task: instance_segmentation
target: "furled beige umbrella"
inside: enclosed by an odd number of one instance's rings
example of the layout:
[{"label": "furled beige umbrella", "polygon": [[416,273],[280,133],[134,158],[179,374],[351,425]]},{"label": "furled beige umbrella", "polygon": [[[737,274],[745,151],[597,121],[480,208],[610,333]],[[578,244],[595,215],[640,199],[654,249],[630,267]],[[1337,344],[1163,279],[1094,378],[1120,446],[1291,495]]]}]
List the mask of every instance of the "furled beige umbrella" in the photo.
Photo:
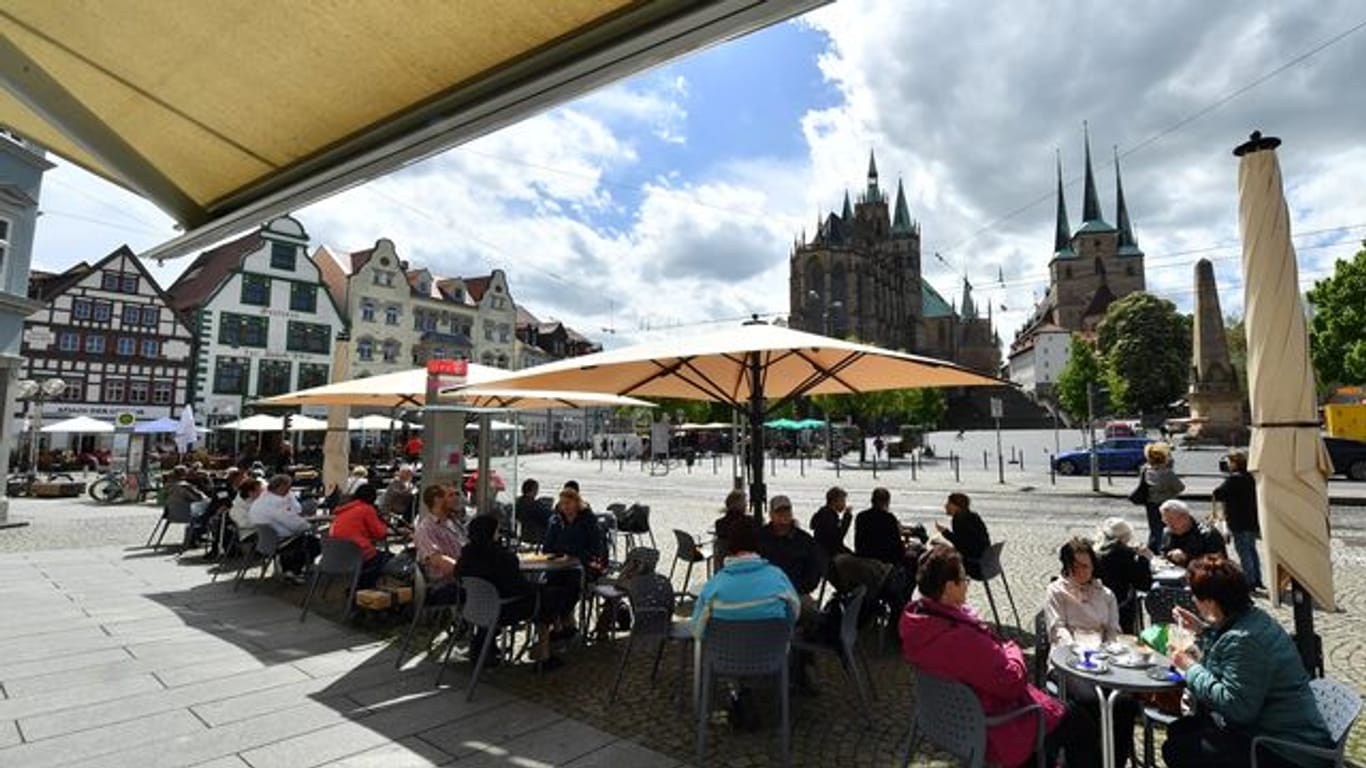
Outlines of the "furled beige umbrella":
[{"label": "furled beige umbrella", "polygon": [[[349,433],[350,407],[341,403],[329,403],[327,413],[327,428],[323,445],[323,466],[322,479],[324,492],[339,487],[347,478],[350,471],[349,460],[350,437]],[[346,384],[350,378],[350,334],[344,330],[338,334],[333,344],[331,378],[334,386]]]},{"label": "furled beige umbrella", "polygon": [[1334,605],[1326,483],[1333,467],[1320,436],[1315,394],[1316,390],[1287,207],[1276,150],[1281,140],[1254,133],[1251,140],[1238,147],[1240,228],[1243,246],[1248,376],[1253,429],[1248,467],[1256,479],[1260,526],[1268,557],[1266,563],[1273,600],[1279,602],[1280,587],[1288,580],[1293,588],[1297,641],[1308,668],[1322,671],[1322,653],[1312,627],[1312,600],[1330,611]]},{"label": "furled beige umbrella", "polygon": [[756,319],[734,328],[611,350],[539,366],[498,381],[499,389],[541,389],[603,392],[633,397],[689,399],[724,403],[746,414],[752,431],[748,461],[751,473],[750,501],[756,516],[762,516],[766,494],[763,478],[764,451],[762,425],[766,415],[797,397],[816,394],[846,394],[905,388],[977,386],[1000,386],[1006,383],[946,361],[901,353],[763,323]]}]

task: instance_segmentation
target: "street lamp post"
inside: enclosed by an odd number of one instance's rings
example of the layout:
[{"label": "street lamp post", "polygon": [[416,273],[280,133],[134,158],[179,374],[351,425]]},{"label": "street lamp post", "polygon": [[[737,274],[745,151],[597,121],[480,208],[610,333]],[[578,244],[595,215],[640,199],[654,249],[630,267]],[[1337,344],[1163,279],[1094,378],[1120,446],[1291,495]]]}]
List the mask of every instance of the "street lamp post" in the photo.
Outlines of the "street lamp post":
[{"label": "street lamp post", "polygon": [[[843,308],[843,302],[838,300],[822,305],[822,327],[823,335],[827,337],[831,336],[830,320],[831,312]],[[838,457],[833,457],[833,431],[830,421],[829,413],[824,414],[826,423],[826,458],[835,460],[838,471]],[[822,296],[817,292],[811,289],[808,293],[808,298],[817,302],[822,302]]]},{"label": "street lamp post", "polygon": [[28,401],[33,404],[34,415],[30,422],[29,477],[36,477],[39,439],[43,420],[43,407],[44,403],[61,395],[66,389],[66,382],[58,377],[44,380],[21,380],[17,383],[16,396],[19,400]]}]

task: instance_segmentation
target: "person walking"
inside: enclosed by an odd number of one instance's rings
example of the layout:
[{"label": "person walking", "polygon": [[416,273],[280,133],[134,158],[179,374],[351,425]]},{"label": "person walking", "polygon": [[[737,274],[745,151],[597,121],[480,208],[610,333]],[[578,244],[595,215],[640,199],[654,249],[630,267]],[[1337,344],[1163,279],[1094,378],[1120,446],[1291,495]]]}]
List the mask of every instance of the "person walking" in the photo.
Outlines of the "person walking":
[{"label": "person walking", "polygon": [[1147,547],[1153,551],[1158,551],[1161,547],[1164,528],[1160,508],[1164,502],[1178,497],[1185,490],[1185,485],[1176,474],[1172,465],[1170,444],[1159,442],[1146,444],[1144,449],[1145,463],[1140,472],[1141,480],[1147,487],[1147,496],[1144,503],[1149,529]]}]

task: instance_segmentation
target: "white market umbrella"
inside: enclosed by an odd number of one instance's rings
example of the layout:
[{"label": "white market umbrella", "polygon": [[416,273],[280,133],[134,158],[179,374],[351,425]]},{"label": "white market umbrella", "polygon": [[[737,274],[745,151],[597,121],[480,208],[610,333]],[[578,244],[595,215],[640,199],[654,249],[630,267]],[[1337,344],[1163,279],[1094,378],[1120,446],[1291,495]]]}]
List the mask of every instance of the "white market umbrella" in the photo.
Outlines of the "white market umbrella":
[{"label": "white market umbrella", "polygon": [[179,428],[179,420],[164,417],[158,419],[147,421],[141,421],[134,425],[133,430],[134,434],[169,434],[176,433]]},{"label": "white market umbrella", "polygon": [[240,420],[219,425],[217,429],[230,430],[241,432],[262,432],[283,431],[283,417],[259,414]]},{"label": "white market umbrella", "polygon": [[[275,396],[258,401],[263,405],[296,406],[307,405],[348,406],[359,407],[366,406],[386,408],[421,407],[425,402],[428,379],[426,368],[416,368],[397,372],[361,378],[341,380],[330,384]],[[490,382],[511,374],[504,370],[468,362],[467,367],[466,383],[471,385]],[[336,346],[345,347],[350,345],[339,342]]]},{"label": "white market umbrella", "polygon": [[348,428],[352,431],[382,432],[402,429],[406,426],[411,429],[421,427],[409,424],[401,420],[378,414],[371,414],[349,419]]},{"label": "white market umbrella", "polygon": [[308,432],[327,431],[329,422],[325,419],[316,418],[303,415],[294,415],[290,420],[290,432]]},{"label": "white market umbrella", "polygon": [[[489,423],[489,427],[490,431],[499,432],[520,431],[525,429],[520,425],[505,421],[493,419]],[[466,429],[479,430],[481,425],[477,422],[467,422]]]},{"label": "white market umbrella", "polygon": [[443,390],[441,394],[442,400],[452,400],[471,407],[512,409],[519,410],[545,410],[561,408],[613,407],[634,407],[653,408],[655,404],[635,398],[591,391],[533,390],[506,389],[494,386],[467,386]]},{"label": "white market umbrella", "polygon": [[797,397],[816,394],[844,394],[906,388],[1006,385],[1001,381],[969,370],[950,362],[896,352],[763,323],[756,320],[733,328],[606,351],[539,366],[499,380],[500,389],[591,391],[635,397],[676,398],[724,403],[747,416],[751,429],[749,462],[752,480],[749,499],[757,517],[761,515],[766,497],[762,424],[768,414]]},{"label": "white market umbrella", "polygon": [[113,424],[86,416],[75,417],[44,426],[39,431],[43,433],[96,434],[111,433],[115,431]]},{"label": "white market umbrella", "polygon": [[198,436],[191,405],[187,404],[182,410],[177,425],[175,433],[175,442],[179,453],[185,453],[189,447],[197,442]]},{"label": "white market umbrella", "polygon": [[[1324,608],[1332,610],[1335,604],[1329,538],[1327,479],[1333,468],[1320,434],[1314,373],[1310,361],[1305,316],[1300,296],[1299,275],[1280,169],[1275,149],[1281,141],[1254,133],[1251,140],[1234,151],[1239,157],[1239,217],[1243,248],[1248,375],[1252,427],[1249,468],[1256,480],[1260,527],[1267,554],[1266,569],[1273,601],[1279,604],[1280,586],[1288,579],[1295,591],[1303,590]],[[1312,606],[1298,594],[1295,609],[1297,638],[1308,667],[1315,662],[1305,651],[1316,644],[1312,634]]]}]

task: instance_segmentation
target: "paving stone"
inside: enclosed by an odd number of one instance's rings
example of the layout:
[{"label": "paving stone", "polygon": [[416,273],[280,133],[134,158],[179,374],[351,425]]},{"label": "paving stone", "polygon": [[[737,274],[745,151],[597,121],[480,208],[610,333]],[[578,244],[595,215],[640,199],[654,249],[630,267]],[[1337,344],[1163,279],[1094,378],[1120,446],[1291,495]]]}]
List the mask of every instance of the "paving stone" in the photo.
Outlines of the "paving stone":
[{"label": "paving stone", "polygon": [[130,653],[120,647],[102,649],[87,653],[56,658],[43,658],[25,662],[0,664],[0,681],[6,685],[7,689],[26,678],[51,674],[55,672],[68,672],[73,670],[104,665],[130,659]]},{"label": "paving stone", "polygon": [[416,738],[405,738],[367,751],[323,764],[330,768],[424,768],[445,765],[451,762],[454,758],[431,745]]},{"label": "paving stone", "polygon": [[[0,750],[4,750],[5,748],[20,744],[23,741],[15,721],[0,721]],[[0,751],[1,757],[4,751]]]},{"label": "paving stone", "polygon": [[677,760],[646,748],[630,741],[621,740],[611,743],[570,762],[562,763],[566,768],[623,768],[627,766],[634,768],[674,768],[680,764]]},{"label": "paving stone", "polygon": [[[138,745],[181,735],[201,735],[207,729],[200,721],[184,709],[147,716],[125,722],[82,730],[61,739],[32,740],[20,745],[0,750],[0,765],[22,766],[22,768],[45,768],[92,760],[104,760],[106,765],[124,764],[105,757],[109,754]],[[27,729],[21,724],[21,729],[27,738]]]},{"label": "paving stone", "polygon": [[617,737],[571,720],[560,720],[541,728],[528,732],[488,749],[475,751],[456,760],[453,765],[463,768],[482,766],[505,768],[510,763],[526,768],[548,767],[566,764],[600,749],[615,741]]},{"label": "paving stone", "polygon": [[122,676],[99,683],[76,686],[70,685],[49,688],[43,693],[0,701],[0,721],[24,719],[35,715],[115,700],[138,693],[163,690],[161,683],[149,673],[131,676]]},{"label": "paving stone", "polygon": [[539,705],[521,701],[501,705],[420,733],[423,740],[456,757],[472,754],[491,745],[497,745],[531,731],[545,728],[562,719],[561,715]]}]

